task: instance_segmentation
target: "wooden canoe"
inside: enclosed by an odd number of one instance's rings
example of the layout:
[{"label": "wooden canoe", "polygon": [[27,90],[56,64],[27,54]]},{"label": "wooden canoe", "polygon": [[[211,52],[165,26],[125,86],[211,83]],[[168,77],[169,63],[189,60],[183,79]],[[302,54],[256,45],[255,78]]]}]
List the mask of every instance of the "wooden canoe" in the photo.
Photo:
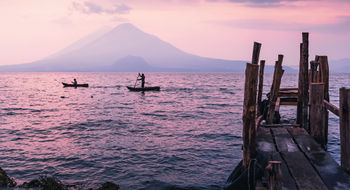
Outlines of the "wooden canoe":
[{"label": "wooden canoe", "polygon": [[62,81],[63,86],[66,87],[76,87],[74,88],[79,87],[88,87],[88,84],[81,84],[73,85],[75,84],[63,83]]},{"label": "wooden canoe", "polygon": [[151,87],[137,88],[127,86],[127,88],[131,91],[159,91],[160,89],[160,87],[158,86]]}]

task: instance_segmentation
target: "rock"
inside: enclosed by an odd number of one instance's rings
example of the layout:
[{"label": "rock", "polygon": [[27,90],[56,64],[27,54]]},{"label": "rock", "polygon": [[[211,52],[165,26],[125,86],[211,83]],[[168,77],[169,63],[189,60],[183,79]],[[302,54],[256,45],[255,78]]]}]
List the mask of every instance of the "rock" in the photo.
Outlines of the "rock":
[{"label": "rock", "polygon": [[40,181],[37,179],[35,179],[29,182],[25,182],[21,185],[20,186],[20,187],[25,188],[39,188],[40,186]]},{"label": "rock", "polygon": [[67,189],[66,187],[61,181],[54,177],[44,176],[40,176],[39,179],[35,179],[29,182],[27,182],[23,183],[20,187],[25,188],[38,188],[48,190],[63,190]]},{"label": "rock", "polygon": [[16,186],[16,182],[12,178],[8,177],[7,173],[1,168],[0,169],[0,187],[12,187]]},{"label": "rock", "polygon": [[106,183],[102,184],[103,185],[96,190],[119,190],[120,187],[118,187],[120,186],[111,182],[104,182]]}]

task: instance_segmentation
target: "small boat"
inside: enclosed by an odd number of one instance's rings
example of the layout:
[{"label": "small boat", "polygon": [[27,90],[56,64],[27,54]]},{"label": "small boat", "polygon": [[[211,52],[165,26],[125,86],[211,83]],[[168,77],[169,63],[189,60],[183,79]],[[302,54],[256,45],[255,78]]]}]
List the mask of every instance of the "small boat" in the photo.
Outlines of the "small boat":
[{"label": "small boat", "polygon": [[149,87],[139,88],[131,87],[127,86],[127,88],[131,91],[159,91],[160,89],[160,87],[159,86]]},{"label": "small boat", "polygon": [[63,83],[62,81],[63,86],[66,87],[76,87],[74,88],[79,87],[88,87],[88,84],[76,84],[78,85],[67,83]]}]

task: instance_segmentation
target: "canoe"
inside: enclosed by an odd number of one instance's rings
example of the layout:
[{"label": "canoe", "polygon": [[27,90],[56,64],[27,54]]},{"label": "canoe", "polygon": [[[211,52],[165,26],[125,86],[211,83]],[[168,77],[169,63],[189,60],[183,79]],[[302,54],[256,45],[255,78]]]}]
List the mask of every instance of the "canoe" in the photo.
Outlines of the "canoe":
[{"label": "canoe", "polygon": [[127,88],[131,91],[159,91],[160,89],[160,87],[158,86],[151,87],[137,88],[127,86]]},{"label": "canoe", "polygon": [[63,83],[62,81],[63,86],[66,87],[88,87],[88,84],[81,84],[73,85],[75,84]]}]

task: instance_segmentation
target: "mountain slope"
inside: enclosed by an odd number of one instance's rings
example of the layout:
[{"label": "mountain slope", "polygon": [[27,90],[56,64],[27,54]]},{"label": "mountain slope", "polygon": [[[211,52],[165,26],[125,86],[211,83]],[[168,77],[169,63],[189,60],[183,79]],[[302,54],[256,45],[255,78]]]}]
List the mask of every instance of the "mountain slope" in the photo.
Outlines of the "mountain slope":
[{"label": "mountain slope", "polygon": [[[25,64],[0,67],[0,71],[140,71],[190,71],[219,72],[240,72],[244,71],[246,62],[207,58],[193,55],[182,51],[168,43],[161,40],[155,36],[145,33],[134,26],[130,24],[122,24],[109,31],[84,39],[45,59],[31,63]],[[137,62],[134,65],[133,61]]]}]

